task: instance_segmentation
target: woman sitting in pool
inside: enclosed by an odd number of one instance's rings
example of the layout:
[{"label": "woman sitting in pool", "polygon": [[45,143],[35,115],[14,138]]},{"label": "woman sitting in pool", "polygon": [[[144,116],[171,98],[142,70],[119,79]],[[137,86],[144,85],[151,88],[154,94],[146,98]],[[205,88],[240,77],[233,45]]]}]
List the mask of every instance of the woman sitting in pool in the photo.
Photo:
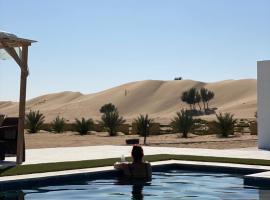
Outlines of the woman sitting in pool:
[{"label": "woman sitting in pool", "polygon": [[123,162],[125,163],[115,163],[114,168],[117,169],[122,170],[125,176],[131,178],[141,178],[150,179],[152,176],[152,169],[150,163],[146,162],[143,161],[143,157],[144,155],[142,147],[138,145],[133,146],[133,147],[131,155],[132,155],[133,162],[131,163]]}]

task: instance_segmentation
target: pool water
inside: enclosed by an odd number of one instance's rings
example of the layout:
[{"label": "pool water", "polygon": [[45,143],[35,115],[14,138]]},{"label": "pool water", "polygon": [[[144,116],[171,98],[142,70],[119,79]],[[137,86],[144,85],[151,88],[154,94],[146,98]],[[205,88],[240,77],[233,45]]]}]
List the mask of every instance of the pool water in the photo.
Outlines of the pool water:
[{"label": "pool water", "polygon": [[0,193],[0,200],[8,200],[13,199],[24,200],[53,200],[75,200],[82,199],[105,200],[138,199],[151,200],[166,199],[189,200],[270,200],[270,189],[260,189],[260,188],[244,186],[242,177],[236,175],[216,173],[210,173],[194,172],[178,170],[172,170],[167,172],[155,172],[151,181],[146,182],[134,181],[132,183],[124,181],[120,179],[101,179],[92,181],[74,182],[71,184],[56,186],[51,186],[35,188],[21,191],[7,192]]}]

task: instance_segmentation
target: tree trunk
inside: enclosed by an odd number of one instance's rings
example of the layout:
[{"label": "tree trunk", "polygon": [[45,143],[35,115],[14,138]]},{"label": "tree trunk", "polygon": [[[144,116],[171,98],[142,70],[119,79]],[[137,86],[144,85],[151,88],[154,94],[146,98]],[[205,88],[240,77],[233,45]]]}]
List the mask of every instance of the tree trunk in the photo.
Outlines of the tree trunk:
[{"label": "tree trunk", "polygon": [[187,132],[185,131],[183,131],[183,138],[187,138]]},{"label": "tree trunk", "polygon": [[144,138],[144,146],[146,143],[146,137],[147,137],[145,133]]},{"label": "tree trunk", "polygon": [[201,110],[201,106],[199,102],[197,103],[198,105],[200,110]]}]

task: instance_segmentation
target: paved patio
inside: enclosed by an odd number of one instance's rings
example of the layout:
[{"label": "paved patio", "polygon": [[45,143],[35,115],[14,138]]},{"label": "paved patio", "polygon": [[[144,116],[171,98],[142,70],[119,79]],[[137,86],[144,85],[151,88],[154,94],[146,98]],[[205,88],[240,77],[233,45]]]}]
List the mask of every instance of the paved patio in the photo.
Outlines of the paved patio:
[{"label": "paved patio", "polygon": [[[118,146],[107,145],[103,146],[74,147],[60,148],[30,149],[26,151],[26,161],[24,165],[30,164],[47,163],[51,163],[67,161],[73,161],[97,159],[110,158],[120,158],[122,155],[129,156],[131,151],[132,146]],[[240,158],[252,158],[270,160],[270,151],[260,150],[255,148],[237,149],[224,150],[208,149],[186,148],[156,147],[152,147],[144,146],[145,155],[164,154],[186,155],[209,156],[221,157]],[[46,180],[50,179],[55,180],[69,176],[90,174],[97,173],[108,170],[113,170],[112,166],[107,167],[72,170],[42,173],[12,176],[0,177],[0,188],[9,185],[17,184],[24,183],[31,181],[34,183],[45,179]],[[266,180],[269,185],[270,183],[270,166],[264,166],[246,165],[226,163],[213,163],[190,161],[178,161],[173,160],[169,161],[164,161],[152,163],[154,165],[164,165],[174,163],[185,165],[189,164],[190,165],[224,167],[229,167],[243,169],[260,169],[266,172],[251,174],[244,177],[244,179],[256,183],[265,183]],[[0,168],[15,164],[15,157],[8,157],[5,162],[0,163]]]},{"label": "paved patio", "polygon": [[[32,149],[26,150],[26,161],[23,165],[31,164],[60,162],[69,161],[90,160],[94,159],[113,158],[119,158],[120,160],[121,155],[130,156],[132,146],[121,146],[105,145],[103,146],[96,146],[76,147],[54,148]],[[221,157],[240,158],[257,159],[261,159],[270,160],[270,151],[262,150],[258,150],[257,148],[229,149],[224,150],[210,149],[186,148],[162,147],[154,147],[144,146],[144,151],[145,155],[165,154],[186,155],[208,156]],[[0,167],[4,164],[11,164],[15,162],[15,157],[7,157],[6,160],[8,162],[0,163]]]}]

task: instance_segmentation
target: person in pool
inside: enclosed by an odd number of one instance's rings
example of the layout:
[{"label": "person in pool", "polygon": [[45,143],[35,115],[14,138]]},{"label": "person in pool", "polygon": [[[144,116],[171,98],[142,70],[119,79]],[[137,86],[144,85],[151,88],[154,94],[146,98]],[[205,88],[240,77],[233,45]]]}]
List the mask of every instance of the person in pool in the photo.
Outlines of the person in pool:
[{"label": "person in pool", "polygon": [[151,179],[152,175],[152,168],[150,163],[148,162],[144,162],[143,159],[144,154],[143,151],[142,147],[138,145],[134,145],[131,154],[133,161],[132,163],[124,162],[120,163],[118,162],[114,164],[114,168],[120,170],[122,170],[124,175],[129,178],[138,178]]}]

